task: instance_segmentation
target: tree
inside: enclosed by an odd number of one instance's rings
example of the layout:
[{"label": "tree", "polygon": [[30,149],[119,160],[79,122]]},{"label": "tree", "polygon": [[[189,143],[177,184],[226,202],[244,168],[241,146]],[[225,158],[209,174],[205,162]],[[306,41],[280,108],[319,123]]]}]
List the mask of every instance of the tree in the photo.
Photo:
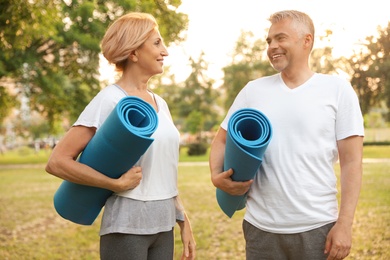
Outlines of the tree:
[{"label": "tree", "polygon": [[[207,77],[206,72],[208,68],[208,64],[204,59],[204,53],[202,52],[197,62],[190,57],[190,60],[192,71],[187,79],[185,80],[184,85],[180,90],[179,100],[177,100],[176,107],[179,117],[184,119],[184,131],[190,131],[193,127],[193,123],[191,123],[195,115],[197,115],[194,111],[199,112],[202,116],[202,121],[200,127],[200,131],[208,131],[214,126],[217,121],[215,103],[217,96],[216,90],[213,88],[214,80]],[[193,116],[189,117],[190,113]]]},{"label": "tree", "polygon": [[378,108],[385,104],[387,111],[387,120],[390,121],[390,114],[389,110],[390,106],[390,37],[390,22],[386,28],[378,28],[379,37],[372,36],[366,37],[366,43],[362,45],[365,46],[359,52],[355,52],[353,56],[348,60],[353,72],[351,83],[357,91],[363,114],[367,114],[372,108]]},{"label": "tree", "polygon": [[335,58],[333,55],[333,47],[331,47],[331,41],[333,34],[333,30],[325,30],[325,35],[319,35],[318,40],[326,46],[319,48],[313,49],[310,58],[310,68],[314,71],[318,73],[329,74],[338,74],[340,70],[345,71],[346,69],[344,63],[346,62],[341,58]]},{"label": "tree", "polygon": [[232,55],[232,63],[229,65],[223,68],[224,74],[224,81],[222,89],[225,93],[226,100],[224,104],[224,108],[227,109],[230,107],[239,91],[251,80],[259,77],[273,74],[275,71],[269,63],[266,57],[266,42],[261,40],[253,40],[253,32],[242,32],[236,43],[235,49]]},{"label": "tree", "polygon": [[327,46],[328,47],[314,49],[311,54],[310,62],[310,66],[312,70],[318,73],[322,73],[326,74],[337,73],[337,64],[338,59],[335,59],[332,55],[332,48]]},{"label": "tree", "polygon": [[148,0],[144,1],[126,0],[113,1],[93,0],[71,0],[67,1],[51,0],[34,1],[14,0],[1,0],[0,7],[2,11],[0,15],[0,83],[6,78],[12,79],[16,86],[22,86],[19,91],[29,98],[31,109],[39,112],[44,115],[53,127],[55,120],[60,120],[64,117],[70,117],[73,121],[89,101],[101,88],[105,84],[99,81],[99,64],[100,42],[108,25],[119,16],[129,11],[139,11],[148,12],[154,15],[158,21],[161,33],[167,44],[183,40],[181,33],[187,27],[188,19],[185,14],[177,12],[177,7],[181,4],[181,0]]},{"label": "tree", "polygon": [[[194,132],[194,120],[198,117],[198,113],[200,113],[202,118],[197,132],[210,130],[214,124],[219,121],[216,117],[216,101],[218,98],[216,91],[213,87],[214,81],[207,76],[206,73],[208,66],[207,62],[203,59],[204,53],[201,53],[197,62],[193,58],[189,58],[192,69],[192,71],[188,77],[184,82],[177,83],[173,74],[170,74],[169,69],[165,71],[163,75],[159,77],[152,78],[151,82],[155,92],[162,96],[165,100],[170,108],[171,113],[175,121],[175,124],[185,132]],[[192,112],[193,116],[189,117]]]},{"label": "tree", "polygon": [[[1,103],[0,110],[0,126],[5,117],[7,116],[13,107],[17,105],[18,102],[16,100],[14,95],[9,94],[5,87],[1,86],[0,87],[0,105]],[[2,132],[0,127],[0,134]]]},{"label": "tree", "polygon": [[217,93],[213,86],[214,80],[210,79],[206,74],[208,65],[204,58],[204,53],[201,53],[197,62],[192,58],[189,59],[192,70],[185,82],[177,83],[174,76],[169,73],[169,69],[164,72],[164,76],[153,78],[151,82],[154,87],[155,92],[162,96],[165,100],[170,108],[175,124],[182,131],[197,135],[196,142],[189,144],[188,149],[188,155],[195,155],[203,154],[207,151],[208,145],[207,140],[202,136],[202,132],[211,130],[215,124],[219,123],[216,111],[219,109],[217,102],[218,98]]},{"label": "tree", "polygon": [[163,74],[158,76],[152,77],[149,82],[149,86],[153,89],[153,91],[162,97],[167,103],[169,107],[171,114],[176,125],[180,127],[183,123],[184,119],[180,117],[180,110],[176,103],[181,102],[181,91],[183,83],[176,83],[175,75],[170,72],[170,68],[169,67],[165,69]]},{"label": "tree", "polygon": [[[39,39],[46,38],[50,38],[55,32],[55,25],[60,19],[55,15],[58,11],[53,2],[48,1],[33,5],[21,0],[2,0],[0,3],[0,8],[2,11],[0,15],[0,88],[2,88],[2,97],[15,97],[9,90],[9,83],[11,80],[16,87],[20,87],[28,80],[26,77],[24,63],[28,64],[32,64],[43,58],[42,54],[36,49],[44,43]],[[3,99],[4,102],[0,109],[2,114],[0,123],[16,104],[9,100]],[[21,89],[17,92],[21,93]]]}]

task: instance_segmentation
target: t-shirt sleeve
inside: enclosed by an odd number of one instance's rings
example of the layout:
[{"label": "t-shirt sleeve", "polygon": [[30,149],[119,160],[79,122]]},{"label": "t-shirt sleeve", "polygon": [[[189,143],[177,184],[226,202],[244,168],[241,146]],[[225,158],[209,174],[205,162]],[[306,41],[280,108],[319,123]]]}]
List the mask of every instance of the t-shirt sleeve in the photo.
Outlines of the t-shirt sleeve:
[{"label": "t-shirt sleeve", "polygon": [[114,92],[112,87],[107,87],[98,93],[90,102],[81,113],[76,121],[72,126],[79,126],[94,127],[99,129],[100,127],[115,107],[119,100],[125,96],[119,92],[114,90]]},{"label": "t-shirt sleeve", "polygon": [[228,122],[233,113],[242,108],[244,108],[247,106],[246,102],[247,98],[246,97],[246,93],[247,87],[249,83],[237,94],[237,95],[233,103],[230,107],[224,119],[220,125],[224,130],[227,130],[228,124]]},{"label": "t-shirt sleeve", "polygon": [[337,114],[336,119],[336,139],[341,140],[354,135],[360,136],[364,136],[364,122],[358,99],[357,95],[350,84],[346,81],[342,86],[339,97]]}]

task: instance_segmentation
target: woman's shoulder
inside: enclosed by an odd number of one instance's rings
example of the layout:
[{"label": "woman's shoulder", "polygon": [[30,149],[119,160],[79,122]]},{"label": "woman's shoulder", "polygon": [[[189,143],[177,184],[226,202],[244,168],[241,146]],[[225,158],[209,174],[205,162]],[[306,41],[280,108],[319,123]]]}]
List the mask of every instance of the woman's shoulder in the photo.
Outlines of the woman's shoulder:
[{"label": "woman's shoulder", "polygon": [[95,96],[91,102],[92,103],[97,103],[101,104],[108,103],[117,103],[120,99],[125,97],[126,96],[121,90],[116,87],[116,85],[112,84],[113,85],[109,85],[101,89]]},{"label": "woman's shoulder", "polygon": [[158,103],[159,107],[163,107],[165,110],[165,108],[168,109],[168,105],[166,101],[159,95],[153,92],[152,92],[155,98],[157,103]]},{"label": "woman's shoulder", "polygon": [[126,92],[125,94],[116,84],[111,84],[103,88],[99,91],[97,95],[110,96],[122,96],[122,97],[126,96]]}]

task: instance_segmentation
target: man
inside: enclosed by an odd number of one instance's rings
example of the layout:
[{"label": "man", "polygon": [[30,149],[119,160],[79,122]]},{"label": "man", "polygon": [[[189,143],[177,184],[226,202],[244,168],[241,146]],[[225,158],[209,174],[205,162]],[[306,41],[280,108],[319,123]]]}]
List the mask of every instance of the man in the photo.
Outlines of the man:
[{"label": "man", "polygon": [[[274,13],[270,18],[271,26],[268,33],[267,41],[268,45],[267,54],[272,65],[279,73],[272,76],[260,78],[250,82],[240,91],[216,135],[211,147],[210,161],[211,179],[214,186],[233,195],[241,195],[248,192],[245,217],[243,223],[247,259],[343,259],[349,254],[352,240],[352,225],[361,185],[362,165],[362,153],[364,130],[362,116],[357,97],[350,84],[339,77],[315,73],[309,67],[309,59],[314,40],[314,26],[310,17],[302,12],[290,10]],[[246,182],[235,182],[231,180],[232,169],[223,172],[223,164],[228,120],[235,111],[246,106],[262,111],[270,120],[273,130],[273,137],[264,155],[262,164],[254,179]],[[333,167],[338,158],[340,163],[341,201],[338,208],[336,178]]]}]

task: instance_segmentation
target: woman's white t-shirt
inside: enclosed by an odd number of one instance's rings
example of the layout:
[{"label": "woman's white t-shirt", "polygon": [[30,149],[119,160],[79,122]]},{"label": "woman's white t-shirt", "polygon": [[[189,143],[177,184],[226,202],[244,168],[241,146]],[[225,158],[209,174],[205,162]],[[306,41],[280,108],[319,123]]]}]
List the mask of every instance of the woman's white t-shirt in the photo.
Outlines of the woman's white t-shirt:
[{"label": "woman's white t-shirt", "polygon": [[[177,174],[179,154],[179,142],[180,138],[178,130],[174,125],[167,104],[160,96],[151,93],[157,104],[158,110],[157,114],[158,118],[158,125],[156,130],[151,136],[154,140],[151,145],[138,161],[135,165],[142,167],[142,179],[139,185],[134,189],[115,194],[107,200],[100,233],[102,235],[109,233],[118,232],[136,234],[153,234],[159,232],[171,230],[175,223],[177,218],[174,199],[178,195],[177,182]],[[127,95],[120,87],[114,84],[106,87],[97,94],[80,115],[74,126],[80,125],[88,127],[95,127],[99,132],[99,129],[119,101]]]}]

